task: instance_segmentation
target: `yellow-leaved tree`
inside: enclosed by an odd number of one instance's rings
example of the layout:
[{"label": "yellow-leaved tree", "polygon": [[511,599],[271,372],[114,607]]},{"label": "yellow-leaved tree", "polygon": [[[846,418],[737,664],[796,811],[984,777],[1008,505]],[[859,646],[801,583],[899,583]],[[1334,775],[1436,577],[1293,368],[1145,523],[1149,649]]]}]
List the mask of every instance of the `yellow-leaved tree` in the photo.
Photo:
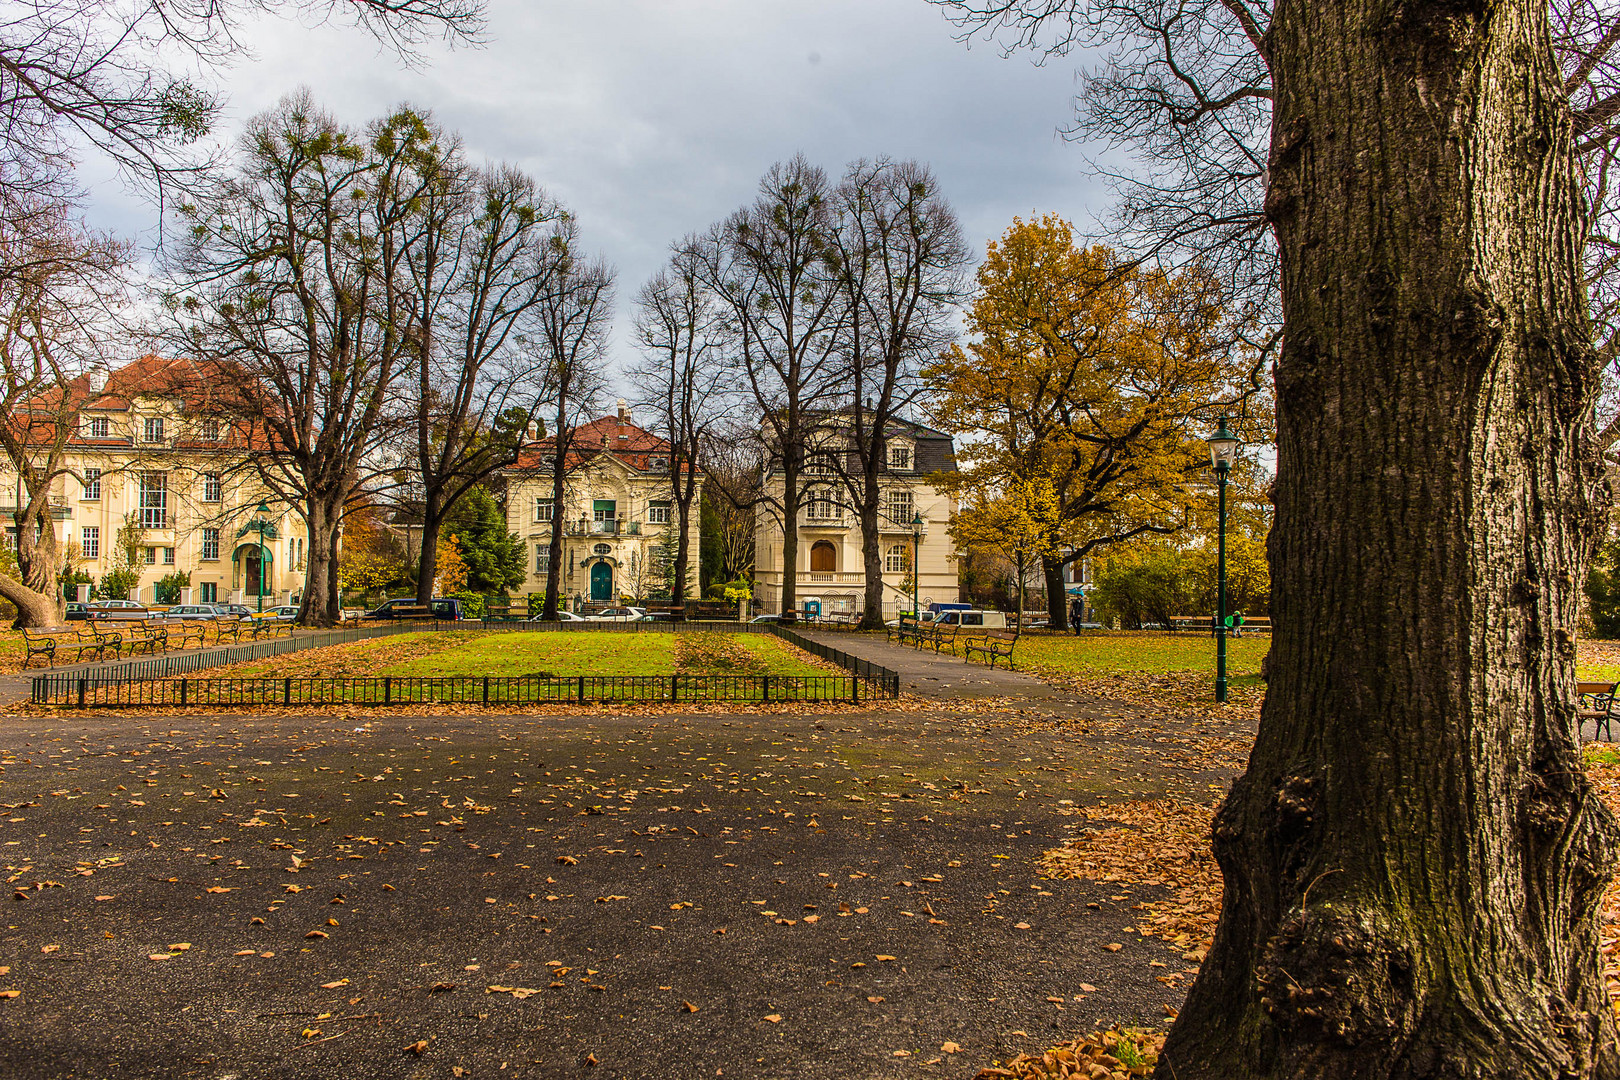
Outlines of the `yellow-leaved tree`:
[{"label": "yellow-leaved tree", "polygon": [[1000,492],[982,488],[971,493],[952,521],[950,533],[960,548],[994,552],[1012,563],[1016,576],[1019,628],[1023,626],[1028,572],[1040,559],[1058,556],[1064,547],[1065,527],[1051,480],[1045,477],[1013,478]]},{"label": "yellow-leaved tree", "polygon": [[958,437],[962,471],[937,478],[966,500],[976,492],[1013,493],[1017,484],[1049,484],[1053,503],[1050,543],[1040,552],[1051,626],[1062,629],[1067,623],[1062,576],[1065,565],[1105,546],[1148,534],[1172,534],[1214,499],[1205,436],[1223,413],[1242,418],[1246,404],[1260,393],[1240,320],[1229,311],[1217,281],[1194,268],[1173,272],[1129,263],[1104,246],[1077,247],[1070,224],[1052,214],[1035,221],[1017,220],[988,250],[967,319],[970,341],[953,347],[923,372],[933,395],[936,424]]}]

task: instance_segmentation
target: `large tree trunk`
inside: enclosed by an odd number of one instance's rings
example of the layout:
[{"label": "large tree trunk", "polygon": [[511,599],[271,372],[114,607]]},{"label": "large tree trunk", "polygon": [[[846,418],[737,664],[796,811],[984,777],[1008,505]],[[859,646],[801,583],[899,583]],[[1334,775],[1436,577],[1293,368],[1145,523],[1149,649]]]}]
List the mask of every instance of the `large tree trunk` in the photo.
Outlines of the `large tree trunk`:
[{"label": "large tree trunk", "polygon": [[551,535],[549,539],[547,576],[542,618],[547,621],[557,621],[560,599],[564,520],[564,462],[567,450],[559,445],[555,458],[553,473]]},{"label": "large tree trunk", "polygon": [[339,620],[340,610],[338,592],[339,578],[335,537],[340,516],[321,500],[311,499],[307,501],[307,517],[309,550],[300,622],[310,626],[333,626]]},{"label": "large tree trunk", "polygon": [[1049,629],[1064,631],[1068,630],[1067,607],[1067,599],[1063,577],[1064,562],[1059,557],[1043,555],[1041,561],[1046,593],[1046,601]]},{"label": "large tree trunk", "polygon": [[435,493],[424,501],[422,516],[421,547],[418,557],[418,569],[415,600],[420,604],[427,604],[433,595],[434,583],[437,573],[437,548],[442,529],[444,513],[439,504],[440,497]]},{"label": "large tree trunk", "polygon": [[860,626],[862,630],[883,630],[885,625],[884,614],[885,588],[883,559],[879,521],[880,502],[867,494],[860,507],[861,545],[864,576],[864,590],[863,611]]},{"label": "large tree trunk", "polygon": [[798,543],[799,471],[793,460],[798,449],[788,449],[784,455],[788,463],[784,469],[784,483],[782,504],[784,531],[782,554],[782,585],[779,612],[784,621],[791,622],[797,617],[797,561]]},{"label": "large tree trunk", "polygon": [[1217,939],[1166,1046],[1158,1072],[1185,1080],[1204,1078],[1575,1078],[1620,1076],[1614,1021],[1600,975],[1595,909],[1613,868],[1616,826],[1582,774],[1572,700],[1576,598],[1604,505],[1591,411],[1597,386],[1579,267],[1583,235],[1572,165],[1570,123],[1548,41],[1545,0],[1455,0],[1394,5],[1372,0],[1280,0],[1268,39],[1276,89],[1268,209],[1281,249],[1286,342],[1276,373],[1279,442],[1275,524],[1270,538],[1275,636],[1258,741],[1213,828],[1226,888]]}]

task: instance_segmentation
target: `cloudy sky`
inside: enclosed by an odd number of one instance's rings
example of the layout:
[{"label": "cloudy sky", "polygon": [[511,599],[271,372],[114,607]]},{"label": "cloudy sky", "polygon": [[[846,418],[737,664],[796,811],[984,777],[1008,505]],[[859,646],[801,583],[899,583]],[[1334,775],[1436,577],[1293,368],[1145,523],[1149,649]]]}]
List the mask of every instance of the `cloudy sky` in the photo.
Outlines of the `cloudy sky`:
[{"label": "cloudy sky", "polygon": [[[961,45],[936,7],[913,0],[491,0],[486,44],[480,48],[428,48],[417,65],[406,66],[358,31],[264,21],[246,35],[256,55],[223,74],[228,131],[302,84],[341,119],[358,125],[401,102],[429,108],[463,136],[472,155],[517,163],[579,214],[585,240],[619,269],[621,313],[635,290],[664,260],[671,243],[751,200],[760,176],[773,163],[800,151],[835,175],[852,159],[881,155],[918,158],[933,165],[977,253],[1016,216],[1055,210],[1086,229],[1107,204],[1107,190],[1089,174],[1088,149],[1063,139],[1075,85],[1073,59],[1038,68],[1026,54],[1005,60],[991,44]],[[94,223],[151,239],[153,212],[109,178],[94,188]],[[614,349],[622,362],[626,350],[621,333]]]}]

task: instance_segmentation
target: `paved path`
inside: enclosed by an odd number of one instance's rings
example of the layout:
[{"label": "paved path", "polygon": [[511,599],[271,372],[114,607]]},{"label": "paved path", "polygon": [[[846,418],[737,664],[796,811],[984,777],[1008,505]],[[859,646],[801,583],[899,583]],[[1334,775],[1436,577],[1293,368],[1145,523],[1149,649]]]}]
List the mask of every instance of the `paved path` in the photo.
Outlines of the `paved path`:
[{"label": "paved path", "polygon": [[901,673],[902,689],[922,696],[938,698],[994,698],[1014,696],[1041,701],[1073,695],[1062,695],[1044,682],[1032,676],[1000,667],[993,669],[982,663],[972,662],[927,648],[921,649],[887,643],[885,639],[872,634],[824,631],[798,630],[804,636]]}]

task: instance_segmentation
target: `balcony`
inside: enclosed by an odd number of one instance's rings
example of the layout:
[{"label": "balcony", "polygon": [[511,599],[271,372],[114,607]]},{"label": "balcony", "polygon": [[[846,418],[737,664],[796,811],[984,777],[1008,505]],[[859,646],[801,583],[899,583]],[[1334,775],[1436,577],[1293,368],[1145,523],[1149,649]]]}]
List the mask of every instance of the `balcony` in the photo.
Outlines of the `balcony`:
[{"label": "balcony", "polygon": [[581,520],[565,522],[564,531],[567,536],[608,536],[623,535],[640,536],[642,522],[634,521],[607,519],[609,520]]},{"label": "balcony", "polygon": [[817,529],[842,530],[850,528],[854,521],[852,516],[840,513],[829,515],[823,512],[811,513],[802,511],[799,516],[799,529]]}]

